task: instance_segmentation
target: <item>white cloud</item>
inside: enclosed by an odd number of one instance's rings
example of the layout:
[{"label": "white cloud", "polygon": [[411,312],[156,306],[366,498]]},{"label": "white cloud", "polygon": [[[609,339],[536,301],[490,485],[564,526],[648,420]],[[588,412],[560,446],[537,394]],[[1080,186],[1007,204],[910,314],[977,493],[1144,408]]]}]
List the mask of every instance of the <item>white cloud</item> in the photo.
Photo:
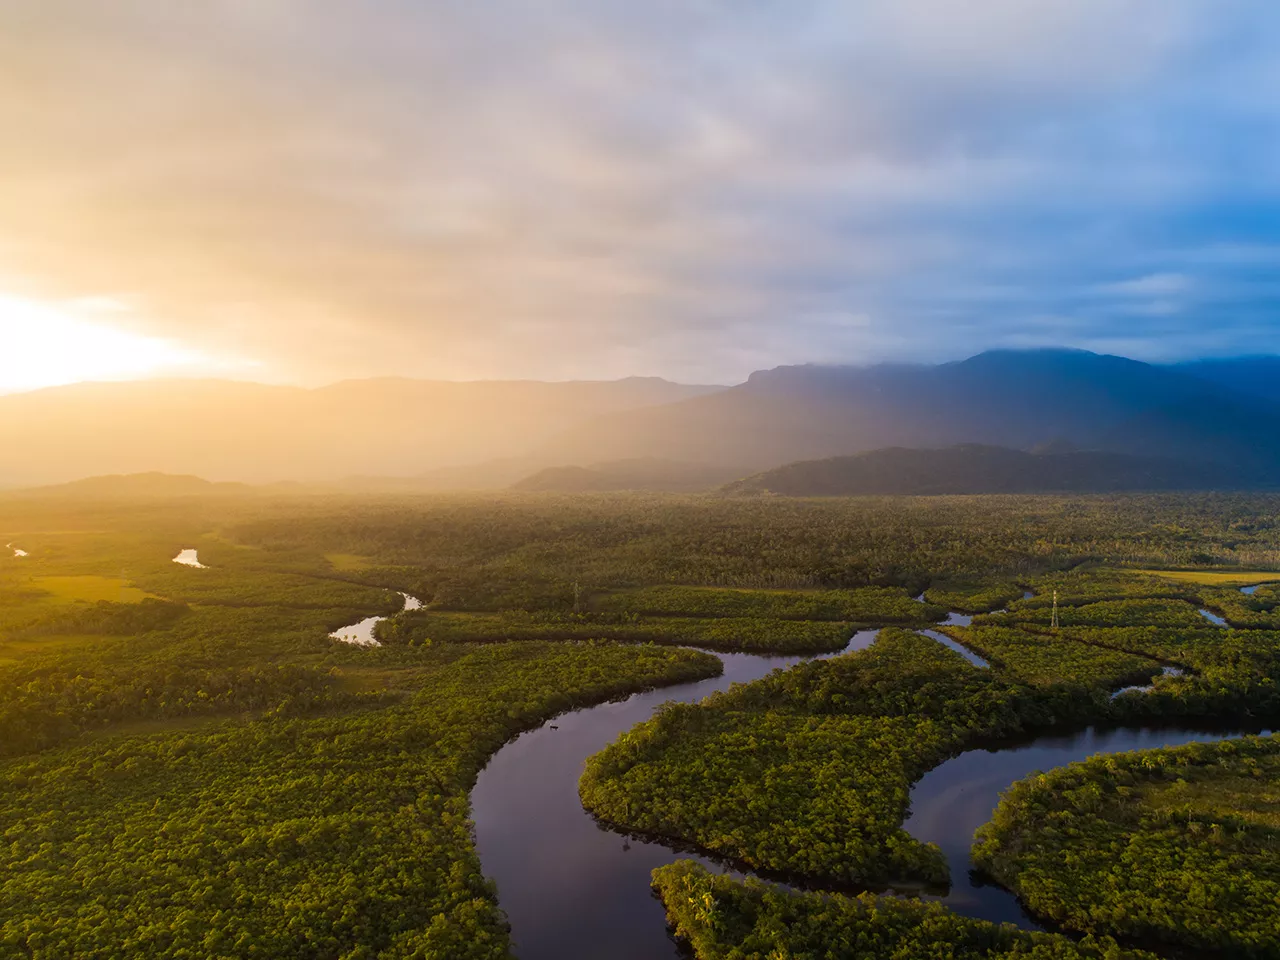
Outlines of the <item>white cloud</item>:
[{"label": "white cloud", "polygon": [[[729,379],[771,359],[865,359],[926,349],[951,354],[1017,339],[1022,316],[1075,316],[1081,291],[1122,304],[1135,341],[1142,341],[1141,309],[1233,288],[1230,276],[1202,277],[1186,251],[1270,249],[1279,239],[1203,212],[1276,203],[1280,148],[1280,75],[1274,67],[1280,11],[1264,2],[1172,0],[899,0],[717,3],[668,0],[425,4],[403,0],[212,0],[208,2],[16,0],[0,10],[0,57],[9,79],[0,92],[0,266],[52,300],[110,295],[131,306],[138,333],[181,340],[210,355],[250,355],[303,380],[388,372],[443,376],[575,376],[670,371],[706,379]],[[696,358],[673,354],[693,337]],[[1205,269],[1233,271],[1240,258]]]}]

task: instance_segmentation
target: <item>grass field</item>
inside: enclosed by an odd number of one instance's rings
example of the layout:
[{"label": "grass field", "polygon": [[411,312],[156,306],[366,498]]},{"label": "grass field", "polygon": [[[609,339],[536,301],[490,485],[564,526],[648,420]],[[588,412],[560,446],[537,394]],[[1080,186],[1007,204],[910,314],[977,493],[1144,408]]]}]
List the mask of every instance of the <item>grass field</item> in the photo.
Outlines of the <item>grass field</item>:
[{"label": "grass field", "polygon": [[1128,572],[1144,575],[1155,576],[1175,581],[1218,586],[1248,586],[1261,583],[1280,582],[1280,571],[1167,570],[1143,569]]}]

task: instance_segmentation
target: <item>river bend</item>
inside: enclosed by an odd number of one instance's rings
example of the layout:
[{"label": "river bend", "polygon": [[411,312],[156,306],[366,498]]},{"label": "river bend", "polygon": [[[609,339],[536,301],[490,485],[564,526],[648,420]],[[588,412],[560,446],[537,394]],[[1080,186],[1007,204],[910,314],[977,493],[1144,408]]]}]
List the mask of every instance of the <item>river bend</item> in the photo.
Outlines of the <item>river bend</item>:
[{"label": "river bend", "polygon": [[[750,682],[810,658],[713,652],[725,663],[721,677],[639,693],[622,700],[568,713],[516,738],[494,755],[479,777],[471,797],[477,849],[486,875],[497,884],[500,904],[511,922],[514,954],[521,960],[677,960],[683,955],[666,930],[664,909],[649,888],[653,868],[691,857],[718,872],[726,868],[707,857],[687,854],[663,843],[631,839],[600,826],[582,806],[577,788],[586,760],[670,701],[694,703],[735,683]],[[946,896],[929,896],[962,914],[1039,930],[1011,893],[972,876],[969,852],[975,830],[990,819],[1001,792],[1019,779],[1097,754],[1176,745],[1243,734],[1160,728],[1089,729],[1077,733],[1038,736],[995,749],[974,749],[958,755],[926,774],[913,788],[905,828],[918,839],[939,844],[946,856],[954,885]],[[937,631],[924,631],[982,668],[988,665],[974,653]],[[840,655],[871,646],[878,630],[857,632]],[[964,625],[972,618],[952,613],[944,625]]]}]

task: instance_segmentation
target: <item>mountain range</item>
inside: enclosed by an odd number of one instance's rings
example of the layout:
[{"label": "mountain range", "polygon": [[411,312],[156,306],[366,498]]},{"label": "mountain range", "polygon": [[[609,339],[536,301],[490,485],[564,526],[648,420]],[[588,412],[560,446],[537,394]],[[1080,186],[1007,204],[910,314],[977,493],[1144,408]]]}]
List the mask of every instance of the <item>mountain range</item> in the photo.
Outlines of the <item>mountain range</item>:
[{"label": "mountain range", "polygon": [[885,448],[849,456],[787,464],[726,485],[722,492],[732,495],[769,494],[796,496],[924,495],[1049,493],[1095,493],[1207,489],[1237,486],[1237,478],[1230,468],[1211,463],[1191,462],[1104,452],[1053,449],[1031,452],[972,444],[964,444],[942,449]]},{"label": "mountain range", "polygon": [[1077,350],[988,351],[962,361],[936,365],[786,366],[756,373],[732,387],[684,385],[647,377],[605,382],[544,383],[532,381],[456,383],[406,380],[351,381],[315,390],[220,381],[162,381],[77,385],[0,397],[0,486],[58,483],[93,475],[158,471],[245,482],[350,480],[354,486],[393,490],[522,487],[526,489],[692,489],[792,464],[896,447],[939,450],[960,445],[1046,451],[1122,454],[1143,460],[1120,471],[1178,468],[1179,476],[1202,476],[1215,484],[1273,486],[1280,480],[1280,357],[1253,357],[1162,366]]},{"label": "mountain range", "polygon": [[[659,407],[616,413],[577,426],[556,438],[544,455],[561,463],[579,462],[587,450],[599,461],[652,457],[732,464],[764,470],[789,462],[845,455],[891,446],[933,448],[972,443],[1026,450],[1059,440],[1078,449],[1227,464],[1241,475],[1271,477],[1280,469],[1280,403],[1254,388],[1266,378],[1254,377],[1232,386],[1228,362],[1215,364],[1212,379],[1185,368],[1152,365],[1123,358],[1070,350],[990,351],[959,362],[936,365],[881,365],[866,367],[789,366],[755,373],[743,384],[715,393]],[[1265,363],[1280,378],[1280,358],[1241,361],[1252,370]]]}]

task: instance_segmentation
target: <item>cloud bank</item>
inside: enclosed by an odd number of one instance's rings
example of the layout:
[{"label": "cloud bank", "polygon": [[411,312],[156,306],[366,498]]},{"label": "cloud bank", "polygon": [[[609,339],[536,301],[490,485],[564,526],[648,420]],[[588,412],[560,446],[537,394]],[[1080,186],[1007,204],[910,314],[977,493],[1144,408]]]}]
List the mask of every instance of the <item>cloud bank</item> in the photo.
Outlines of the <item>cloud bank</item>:
[{"label": "cloud bank", "polygon": [[863,2],[528,0],[483,3],[311,0],[113,0],[10,0],[0,11],[0,294],[48,299],[108,298],[130,306],[115,323],[214,356],[252,357],[265,375],[312,382],[385,373],[433,377],[610,377],[642,372],[721,383],[777,363],[956,358],[990,346],[1076,345],[1152,359],[1275,350],[1280,287],[1280,8],[1261,0],[977,0],[867,0]]}]

